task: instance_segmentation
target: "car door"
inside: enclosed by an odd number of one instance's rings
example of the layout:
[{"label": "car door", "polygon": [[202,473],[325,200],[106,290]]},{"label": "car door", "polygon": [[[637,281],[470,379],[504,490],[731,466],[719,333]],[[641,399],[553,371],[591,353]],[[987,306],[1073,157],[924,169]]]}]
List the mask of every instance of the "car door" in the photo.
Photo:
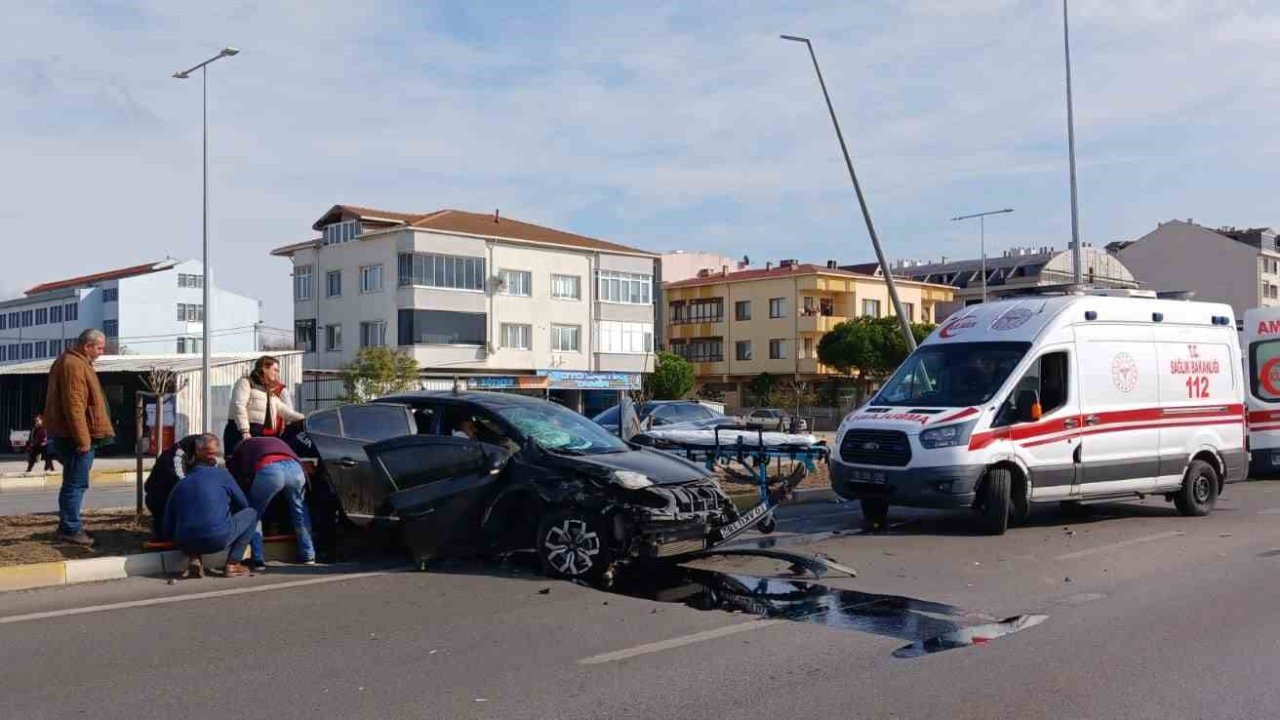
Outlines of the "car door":
[{"label": "car door", "polygon": [[410,410],[403,405],[373,403],[343,406],[315,413],[307,418],[306,431],[316,448],[321,464],[346,515],[356,524],[366,525],[379,518],[391,518],[391,513],[387,501],[391,489],[374,470],[364,449],[367,444],[390,438],[415,434],[416,425]]},{"label": "car door", "polygon": [[[1047,348],[1030,364],[1003,403],[1000,413],[993,424],[993,428],[1007,428],[1010,437],[1019,447],[1019,454],[1029,471],[1033,499],[1039,500],[1070,496],[1077,481],[1078,468],[1074,454],[1079,442],[1079,392],[1071,377],[1071,369],[1074,365],[1069,345]],[[1028,420],[1020,404],[1028,398],[1027,392],[1034,393],[1041,407],[1041,418]]]},{"label": "car door", "polygon": [[1150,491],[1155,488],[1159,467],[1158,439],[1160,414],[1159,375],[1152,328],[1146,325],[1085,323],[1075,327],[1082,421],[1079,454],[1081,462],[1078,491],[1085,496]]},{"label": "car door", "polygon": [[482,513],[510,456],[505,449],[467,438],[419,435],[394,438],[368,445],[365,451],[381,483],[389,487],[388,505],[401,522],[404,538],[416,557],[423,560],[442,555],[460,554],[479,547],[479,530]]}]

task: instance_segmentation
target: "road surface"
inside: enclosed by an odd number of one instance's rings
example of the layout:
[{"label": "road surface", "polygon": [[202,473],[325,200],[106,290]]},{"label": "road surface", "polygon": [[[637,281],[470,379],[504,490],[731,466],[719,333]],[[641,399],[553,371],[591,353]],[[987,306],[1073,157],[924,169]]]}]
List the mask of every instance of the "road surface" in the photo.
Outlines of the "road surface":
[{"label": "road surface", "polygon": [[[0,493],[0,516],[57,511],[57,500],[58,490],[48,491],[20,491]],[[136,507],[136,491],[134,487],[105,487],[97,488],[91,487],[86,493],[82,509],[108,509],[119,508],[132,509]]]},{"label": "road surface", "polygon": [[[767,608],[733,594],[759,576],[786,572],[786,565],[751,557],[701,562],[703,572],[683,577],[645,576],[631,596],[542,579],[513,564],[466,562],[420,574],[377,562],[339,568],[275,568],[263,577],[178,582],[149,579],[0,595],[0,716],[18,718],[670,718],[1263,718],[1280,716],[1280,484],[1261,482],[1229,487],[1216,513],[1206,518],[1180,518],[1163,499],[1101,505],[1075,515],[1044,509],[1003,537],[975,536],[962,515],[896,512],[889,535],[860,535],[857,514],[847,506],[819,504],[790,508],[773,544],[822,553],[858,569],[857,579],[829,575],[820,587],[771,584],[772,620],[752,614]],[[938,634],[956,641],[959,627],[980,626],[977,644],[930,654],[915,653],[949,643],[916,643]],[[1000,637],[1000,621],[1010,617],[1026,628]]]}]

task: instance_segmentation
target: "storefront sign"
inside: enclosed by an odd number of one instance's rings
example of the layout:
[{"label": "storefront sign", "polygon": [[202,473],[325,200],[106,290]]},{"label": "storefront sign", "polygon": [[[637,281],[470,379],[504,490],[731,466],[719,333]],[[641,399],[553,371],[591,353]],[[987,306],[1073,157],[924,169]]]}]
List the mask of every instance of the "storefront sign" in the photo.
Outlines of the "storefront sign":
[{"label": "storefront sign", "polygon": [[623,373],[545,370],[538,373],[548,381],[550,389],[565,390],[636,390],[641,388],[640,375],[633,373]]}]

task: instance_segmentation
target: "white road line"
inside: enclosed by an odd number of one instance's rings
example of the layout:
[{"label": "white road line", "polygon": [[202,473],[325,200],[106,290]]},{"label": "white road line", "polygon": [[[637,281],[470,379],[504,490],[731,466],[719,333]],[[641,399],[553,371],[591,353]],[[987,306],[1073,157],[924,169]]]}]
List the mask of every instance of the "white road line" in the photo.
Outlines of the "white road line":
[{"label": "white road line", "polygon": [[648,643],[625,649],[584,658],[578,661],[580,665],[597,665],[654,653],[742,633],[761,629],[784,622],[780,620],[754,620],[746,622],[652,643]]},{"label": "white road line", "polygon": [[1134,538],[1105,545],[1058,556],[1055,560],[1060,561],[1071,560],[1094,555],[1107,553],[1117,549],[1138,544],[1169,539],[1184,535],[1181,531],[1168,531],[1151,535]]},{"label": "white road line", "polygon": [[0,625],[134,608],[147,607],[207,599],[249,594],[361,579],[390,574],[391,571],[376,571],[353,574],[338,574],[315,578],[271,584],[156,598],[17,615],[0,617]]}]

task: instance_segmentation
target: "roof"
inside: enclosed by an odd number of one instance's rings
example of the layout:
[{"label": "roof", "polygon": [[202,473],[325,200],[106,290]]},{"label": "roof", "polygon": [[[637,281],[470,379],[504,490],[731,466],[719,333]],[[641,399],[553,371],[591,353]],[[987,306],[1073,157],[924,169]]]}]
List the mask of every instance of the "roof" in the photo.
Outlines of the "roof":
[{"label": "roof", "polygon": [[105,281],[115,280],[167,270],[179,264],[174,259],[142,264],[94,274],[81,276],[40,284],[26,291],[28,296],[54,290],[81,287]]},{"label": "roof", "polygon": [[462,391],[458,392],[442,391],[409,391],[386,396],[377,399],[373,402],[407,403],[417,400],[440,400],[458,402],[469,402],[487,408],[500,408],[522,406],[530,406],[544,409],[547,404],[556,405],[545,399],[511,393],[478,391]]},{"label": "roof", "polygon": [[803,275],[822,274],[860,278],[870,278],[870,274],[855,272],[844,269],[835,269],[810,263],[744,270],[728,273],[714,273],[701,277],[696,277],[664,284],[667,289],[764,279],[770,279]]},{"label": "roof", "polygon": [[[178,374],[202,370],[202,356],[198,354],[165,354],[163,355],[103,355],[94,364],[94,368],[97,373],[129,372],[148,372],[154,369],[170,370]],[[46,375],[54,362],[52,358],[0,366],[0,375]],[[255,360],[265,353],[259,352],[251,353],[235,353],[212,355],[210,361],[212,367],[217,367],[236,364]],[[301,350],[270,353],[277,357],[301,354]]]},{"label": "roof", "polygon": [[[658,254],[619,244],[500,216],[499,214],[475,213],[453,209],[443,209],[427,213],[409,214],[357,206],[335,205],[312,226],[317,231],[341,217],[353,216],[364,221],[390,221],[390,228],[398,227],[430,230],[584,249],[659,257]],[[297,251],[321,245],[320,238],[276,248],[272,255],[287,256]]]}]

